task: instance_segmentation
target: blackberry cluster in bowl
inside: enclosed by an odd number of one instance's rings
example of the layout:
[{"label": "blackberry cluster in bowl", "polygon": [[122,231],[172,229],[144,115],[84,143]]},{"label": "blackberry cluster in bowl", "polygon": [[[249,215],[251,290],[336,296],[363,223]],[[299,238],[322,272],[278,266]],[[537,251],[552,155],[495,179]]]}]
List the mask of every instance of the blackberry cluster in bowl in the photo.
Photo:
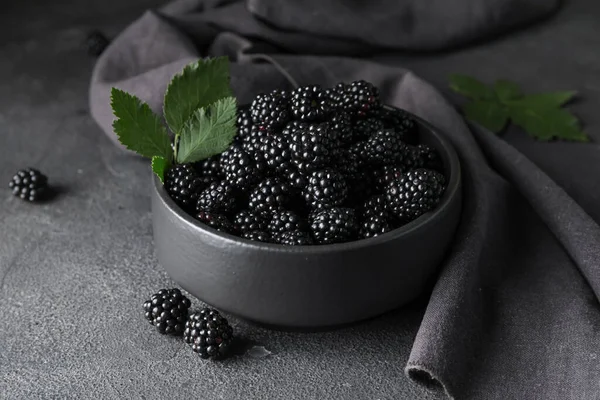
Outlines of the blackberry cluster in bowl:
[{"label": "blackberry cluster in bowl", "polygon": [[377,87],[362,80],[325,89],[316,85],[301,87],[290,92],[279,90],[257,96],[248,108],[239,109],[237,118],[238,134],[231,146],[223,153],[193,165],[175,165],[165,175],[165,189],[175,202],[201,222],[217,230],[252,240],[287,245],[314,245],[338,243],[370,238],[394,230],[438,206],[446,186],[441,158],[434,148],[419,143],[418,127],[413,118],[402,110],[382,107]]}]

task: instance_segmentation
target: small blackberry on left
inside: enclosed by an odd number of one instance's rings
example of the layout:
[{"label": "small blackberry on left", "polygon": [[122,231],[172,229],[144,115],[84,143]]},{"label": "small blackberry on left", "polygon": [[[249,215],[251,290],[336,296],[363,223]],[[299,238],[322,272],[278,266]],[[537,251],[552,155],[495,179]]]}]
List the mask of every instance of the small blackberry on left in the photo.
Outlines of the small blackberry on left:
[{"label": "small blackberry on left", "polygon": [[181,293],[179,289],[176,288],[172,289],[161,289],[142,305],[145,312],[145,317],[150,323],[156,327],[157,331],[163,334],[178,336],[183,334],[188,314],[188,310],[191,304],[189,299]]},{"label": "small blackberry on left", "polygon": [[18,171],[9,182],[9,187],[15,196],[19,197],[24,200],[32,202],[40,200],[46,192],[48,187],[48,180],[46,176],[42,174],[39,170],[31,168]]}]

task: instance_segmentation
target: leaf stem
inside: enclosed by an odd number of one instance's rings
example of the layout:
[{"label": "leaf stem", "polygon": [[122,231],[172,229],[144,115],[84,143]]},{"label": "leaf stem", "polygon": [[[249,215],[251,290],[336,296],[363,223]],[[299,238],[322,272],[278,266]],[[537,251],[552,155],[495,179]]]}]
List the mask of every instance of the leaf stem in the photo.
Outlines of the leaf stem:
[{"label": "leaf stem", "polygon": [[179,145],[178,146],[180,135],[179,133],[176,133],[174,138],[173,153],[173,163],[176,164],[177,164],[178,149]]}]

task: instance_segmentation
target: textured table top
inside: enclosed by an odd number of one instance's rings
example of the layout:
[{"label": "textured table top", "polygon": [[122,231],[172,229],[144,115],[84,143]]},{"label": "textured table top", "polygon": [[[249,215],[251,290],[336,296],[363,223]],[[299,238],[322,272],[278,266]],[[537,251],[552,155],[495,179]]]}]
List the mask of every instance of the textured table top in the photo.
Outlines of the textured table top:
[{"label": "textured table top", "polygon": [[[158,288],[173,286],[153,255],[149,194],[150,173],[147,162],[121,153],[101,133],[87,112],[87,89],[93,62],[80,45],[87,29],[98,27],[113,35],[157,0],[71,2],[21,2],[0,15],[0,182],[7,182],[17,169],[31,165],[44,171],[59,191],[53,201],[40,205],[26,204],[11,196],[7,187],[0,185],[0,306],[4,321],[0,326],[0,397],[10,399],[55,398],[161,398],[165,396],[216,399],[280,398],[375,399],[440,398],[408,381],[403,370],[424,308],[421,302],[368,322],[338,330],[318,333],[276,332],[231,318],[241,340],[234,357],[220,363],[203,362],[179,340],[160,336],[144,321],[140,304]],[[470,73],[487,80],[506,78],[521,82],[530,91],[573,89],[585,92],[585,99],[573,107],[586,123],[589,134],[599,133],[600,75],[600,5],[582,0],[571,2],[553,20],[484,45],[437,56],[379,57],[386,62],[403,64],[443,89],[449,72]],[[546,150],[519,132],[508,132],[507,139],[536,162],[569,191],[569,175],[584,172],[553,169],[551,150],[559,157],[560,145]],[[591,199],[570,191],[598,221],[597,208],[585,206]],[[597,157],[596,149],[582,150],[581,157]],[[591,186],[598,178],[589,176]]]}]

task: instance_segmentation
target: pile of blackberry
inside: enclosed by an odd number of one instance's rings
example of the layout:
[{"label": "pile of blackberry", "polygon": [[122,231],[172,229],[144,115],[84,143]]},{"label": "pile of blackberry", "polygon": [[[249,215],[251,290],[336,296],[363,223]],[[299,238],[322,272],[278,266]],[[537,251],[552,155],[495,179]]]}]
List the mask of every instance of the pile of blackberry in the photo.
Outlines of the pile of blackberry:
[{"label": "pile of blackberry", "polygon": [[238,134],[231,147],[220,155],[193,165],[176,166],[166,174],[165,187],[172,199],[202,222],[215,229],[251,240],[289,245],[313,245],[339,243],[374,237],[395,229],[434,209],[443,195],[446,185],[441,158],[433,148],[420,143],[417,124],[411,116],[402,110],[383,108],[376,86],[361,80],[326,89],[316,85],[301,87],[289,92],[278,90],[257,96],[248,109],[240,109],[237,120]]}]

